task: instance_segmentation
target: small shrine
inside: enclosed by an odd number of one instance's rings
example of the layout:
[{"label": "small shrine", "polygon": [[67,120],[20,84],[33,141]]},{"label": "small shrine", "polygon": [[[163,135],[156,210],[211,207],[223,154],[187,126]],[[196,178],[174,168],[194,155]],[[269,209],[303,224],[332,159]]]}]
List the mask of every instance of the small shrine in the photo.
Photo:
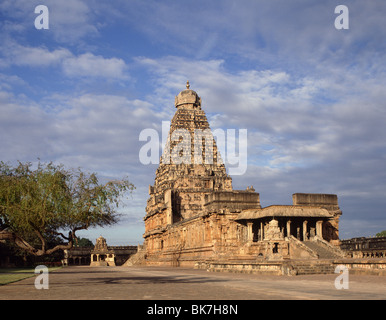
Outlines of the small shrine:
[{"label": "small shrine", "polygon": [[91,252],[91,261],[90,266],[115,266],[115,256],[113,251],[108,249],[107,242],[106,244],[106,239],[101,236],[97,239],[96,238],[96,243],[94,248]]}]

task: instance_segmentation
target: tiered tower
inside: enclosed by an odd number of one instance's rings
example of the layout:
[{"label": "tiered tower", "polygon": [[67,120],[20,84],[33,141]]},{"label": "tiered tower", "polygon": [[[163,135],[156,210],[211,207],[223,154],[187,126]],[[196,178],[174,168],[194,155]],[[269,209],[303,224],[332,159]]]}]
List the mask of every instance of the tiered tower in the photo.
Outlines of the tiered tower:
[{"label": "tiered tower", "polygon": [[175,98],[175,106],[177,110],[171,122],[168,138],[160,164],[156,172],[155,184],[149,187],[149,193],[150,197],[147,204],[145,221],[150,220],[146,223],[151,230],[152,220],[158,220],[156,224],[163,227],[198,215],[202,212],[205,201],[205,196],[215,191],[232,190],[232,179],[227,173],[220,156],[205,113],[201,108],[201,99],[196,92],[190,89],[189,81],[185,90],[181,91]]}]

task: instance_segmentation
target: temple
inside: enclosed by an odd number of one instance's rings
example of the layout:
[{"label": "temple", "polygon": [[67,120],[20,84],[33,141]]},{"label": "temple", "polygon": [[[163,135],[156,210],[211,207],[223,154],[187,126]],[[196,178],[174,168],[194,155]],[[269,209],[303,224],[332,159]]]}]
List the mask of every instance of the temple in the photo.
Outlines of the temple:
[{"label": "temple", "polygon": [[248,187],[244,190],[233,190],[232,179],[227,173],[201,103],[201,99],[195,91],[191,90],[188,82],[186,88],[175,97],[176,112],[171,122],[168,139],[156,173],[154,185],[149,186],[149,197],[146,208],[144,242],[146,253],[146,263],[150,265],[197,266],[214,264],[221,261],[242,263],[272,261],[285,261],[293,259],[316,259],[337,257],[343,255],[339,248],[339,218],[342,213],[339,207],[337,195],[330,194],[294,193],[292,205],[273,205],[262,208],[260,204],[260,197],[253,187]]}]

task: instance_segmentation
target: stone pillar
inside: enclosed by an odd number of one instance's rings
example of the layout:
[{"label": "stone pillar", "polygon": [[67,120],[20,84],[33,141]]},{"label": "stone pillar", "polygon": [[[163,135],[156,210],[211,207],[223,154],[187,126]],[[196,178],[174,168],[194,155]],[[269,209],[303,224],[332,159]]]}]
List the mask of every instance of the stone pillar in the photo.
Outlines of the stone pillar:
[{"label": "stone pillar", "polygon": [[164,194],[164,200],[166,207],[166,224],[169,225],[173,224],[172,209],[171,191],[170,189],[168,190],[166,190]]},{"label": "stone pillar", "polygon": [[252,242],[253,240],[253,229],[252,231],[253,222],[248,222],[247,225],[247,238],[248,242]]},{"label": "stone pillar", "polygon": [[286,228],[287,226],[287,237],[289,238],[291,235],[291,220],[288,220],[287,223]]},{"label": "stone pillar", "polygon": [[303,225],[303,241],[304,241],[308,240],[307,231],[307,220],[304,220]]},{"label": "stone pillar", "polygon": [[264,237],[264,230],[263,223],[261,220],[260,225],[260,229],[261,231],[260,232],[261,236],[260,241],[263,241]]},{"label": "stone pillar", "polygon": [[316,222],[316,236],[322,239],[323,239],[322,230],[322,226],[323,222],[324,221],[320,220]]}]

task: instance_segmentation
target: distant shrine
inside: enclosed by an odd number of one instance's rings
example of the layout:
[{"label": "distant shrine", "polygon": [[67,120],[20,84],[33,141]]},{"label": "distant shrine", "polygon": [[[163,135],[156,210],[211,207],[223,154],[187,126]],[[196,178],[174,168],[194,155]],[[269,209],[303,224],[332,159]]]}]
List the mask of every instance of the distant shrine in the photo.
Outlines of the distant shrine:
[{"label": "distant shrine", "polygon": [[[292,205],[274,205],[261,208],[259,195],[252,186],[242,190],[233,190],[232,179],[227,173],[210,130],[209,124],[201,104],[201,99],[195,91],[191,90],[188,82],[185,90],[181,91],[175,98],[176,113],[171,121],[168,141],[165,147],[163,156],[157,170],[154,185],[149,186],[149,197],[146,208],[144,242],[146,253],[146,265],[203,266],[228,263],[246,264],[258,261],[285,261],[293,259],[316,259],[338,257],[344,255],[339,249],[339,218],[342,213],[339,207],[337,195],[330,194],[294,193]],[[191,133],[191,149],[190,162],[177,163],[173,161],[177,144],[182,142],[176,138],[176,132]],[[193,138],[197,128],[206,133],[203,139]],[[199,161],[195,158],[198,149],[203,158]],[[211,149],[206,146],[209,134]],[[210,156],[212,161],[204,161]]]},{"label": "distant shrine", "polygon": [[138,246],[108,246],[105,238],[101,236],[96,239],[96,243],[95,246],[85,247],[78,247],[76,246],[70,249],[64,250],[64,258],[62,261],[63,265],[79,265],[102,266],[120,266],[124,264],[131,256],[136,254],[138,250]]}]

